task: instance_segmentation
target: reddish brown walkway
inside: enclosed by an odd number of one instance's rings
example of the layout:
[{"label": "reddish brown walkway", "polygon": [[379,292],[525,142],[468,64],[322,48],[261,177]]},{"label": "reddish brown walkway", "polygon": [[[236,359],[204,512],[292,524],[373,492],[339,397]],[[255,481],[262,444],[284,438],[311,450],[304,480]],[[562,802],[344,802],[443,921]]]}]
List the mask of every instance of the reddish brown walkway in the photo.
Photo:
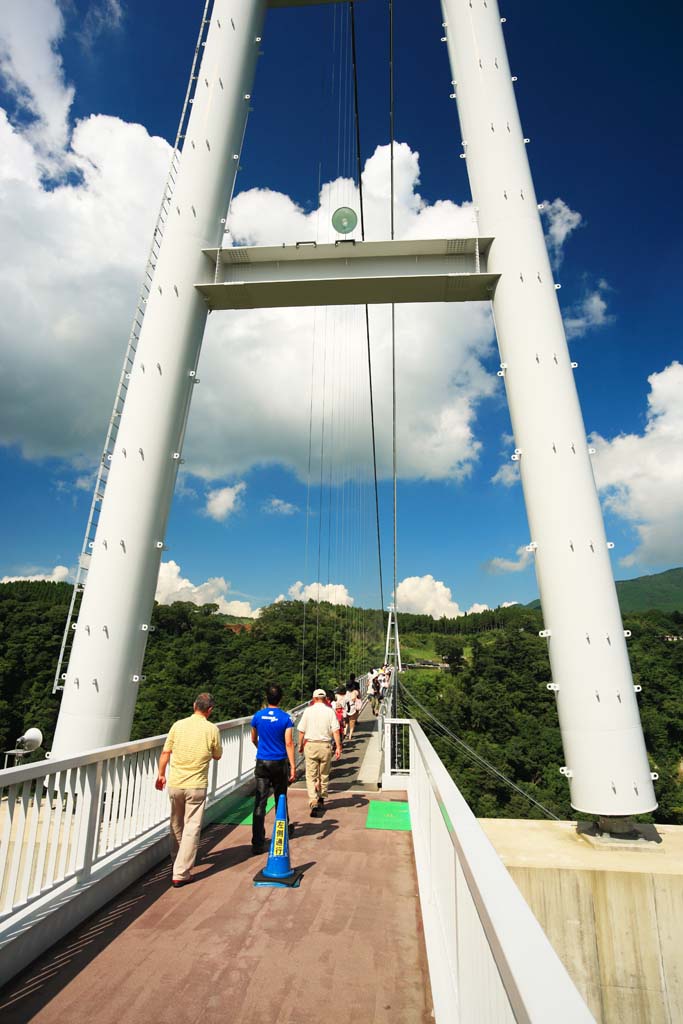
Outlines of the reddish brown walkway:
[{"label": "reddish brown walkway", "polygon": [[292,865],[306,869],[300,889],[253,888],[251,880],[266,858],[250,856],[250,827],[216,824],[205,832],[196,883],[179,890],[169,889],[169,867],[164,865],[140,880],[25,972],[0,994],[0,1020],[5,1024],[163,1024],[319,1024],[322,1019],[359,1024],[422,1024],[432,1020],[430,993],[410,833],[365,829],[368,799],[402,799],[402,794],[331,793],[323,819],[309,819],[305,792],[294,790],[290,796],[290,820],[302,822],[291,844]]}]

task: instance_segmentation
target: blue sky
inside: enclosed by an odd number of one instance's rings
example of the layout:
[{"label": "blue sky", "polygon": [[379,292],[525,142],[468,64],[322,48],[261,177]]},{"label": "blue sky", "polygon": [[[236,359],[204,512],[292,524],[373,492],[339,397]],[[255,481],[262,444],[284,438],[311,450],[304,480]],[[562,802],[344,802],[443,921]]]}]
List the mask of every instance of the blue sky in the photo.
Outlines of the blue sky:
[{"label": "blue sky", "polygon": [[[64,576],[77,562],[90,501],[92,474],[102,444],[170,151],[192,56],[203,2],[8,2],[0,15],[0,312],[0,577]],[[681,236],[678,46],[682,19],[678,4],[661,3],[655,19],[637,3],[557,5],[503,0],[501,9],[538,198],[550,202],[549,232],[586,426],[598,451],[595,462],[618,579],[683,564],[683,379],[681,335],[675,302],[681,267]],[[183,475],[171,514],[160,598],[219,599],[225,610],[248,611],[317,582],[347,589],[323,592],[363,605],[379,605],[360,313],[329,319],[312,311],[211,318],[200,366],[203,387],[190,415]],[[536,597],[533,567],[519,551],[529,540],[521,490],[511,475],[509,425],[487,310],[473,307],[397,308],[399,441],[399,605],[438,614]],[[340,9],[321,7],[269,13],[230,225],[235,240],[294,241],[343,203],[357,201],[346,179],[356,168],[349,136],[348,15]],[[467,234],[469,196],[438,4],[395,0],[398,226],[414,236]],[[386,2],[367,0],[357,5],[362,150],[372,234],[386,234],[388,111]],[[385,599],[391,590],[390,393],[386,310],[373,311]],[[322,361],[326,360],[326,454],[319,492]],[[311,379],[314,383],[311,480],[307,463]]]}]

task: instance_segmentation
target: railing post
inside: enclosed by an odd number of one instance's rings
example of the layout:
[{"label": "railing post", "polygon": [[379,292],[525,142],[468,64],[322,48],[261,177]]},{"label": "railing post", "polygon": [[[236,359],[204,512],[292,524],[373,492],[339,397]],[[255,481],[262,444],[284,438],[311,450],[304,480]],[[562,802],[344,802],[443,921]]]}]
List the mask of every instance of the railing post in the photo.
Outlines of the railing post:
[{"label": "railing post", "polygon": [[79,838],[79,853],[77,861],[77,872],[80,877],[88,877],[91,873],[96,854],[97,833],[100,814],[102,779],[102,762],[98,761],[86,767],[85,777],[83,789],[83,814],[86,825]]},{"label": "railing post", "polygon": [[217,784],[218,766],[220,762],[212,759],[211,766],[211,777],[209,793],[209,802],[212,802],[216,792]]},{"label": "railing post", "polygon": [[242,776],[243,762],[244,736],[245,732],[243,727],[239,733],[239,741],[237,774],[237,778],[241,780]]}]

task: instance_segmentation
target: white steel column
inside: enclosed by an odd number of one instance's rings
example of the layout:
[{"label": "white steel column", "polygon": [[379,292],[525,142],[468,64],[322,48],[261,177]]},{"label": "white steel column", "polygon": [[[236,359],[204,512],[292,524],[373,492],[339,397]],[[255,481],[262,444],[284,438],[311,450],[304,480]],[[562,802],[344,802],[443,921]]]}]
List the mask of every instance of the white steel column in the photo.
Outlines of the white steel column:
[{"label": "white steel column", "polygon": [[202,250],[220,245],[224,229],[222,221],[231,198],[244,132],[267,0],[216,0],[199,70],[192,110],[187,126],[171,208],[165,228],[111,464],[67,673],[52,753],[61,756],[123,742],[129,738],[169,512],[207,314],[205,300],[195,291],[195,283],[205,278],[207,259]]},{"label": "white steel column", "polygon": [[497,0],[442,0],[444,23],[473,200],[478,210],[480,234],[493,236],[487,271],[501,275],[493,300],[494,315],[531,536],[562,735],[572,804],[576,809],[601,815],[628,815],[649,812],[656,805],[598,497],[566,339],[545,242],[515,98]]},{"label": "white steel column", "polygon": [[397,672],[403,672],[401,658],[398,625],[395,607],[393,604],[389,606],[386,640],[384,665],[392,665]]}]

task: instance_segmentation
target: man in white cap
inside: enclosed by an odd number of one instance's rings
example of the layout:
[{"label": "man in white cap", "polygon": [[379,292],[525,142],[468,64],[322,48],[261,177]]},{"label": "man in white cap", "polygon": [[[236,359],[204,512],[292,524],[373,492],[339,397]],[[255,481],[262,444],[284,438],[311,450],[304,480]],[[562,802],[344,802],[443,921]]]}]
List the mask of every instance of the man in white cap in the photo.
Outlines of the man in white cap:
[{"label": "man in white cap", "polygon": [[327,795],[332,752],[329,740],[334,739],[335,749],[335,760],[340,759],[342,750],[339,733],[339,722],[333,709],[325,703],[326,693],[324,689],[315,689],[313,693],[313,703],[306,708],[298,725],[299,739],[299,751],[305,753],[306,781],[311,817],[321,817],[324,812],[324,801]]}]

